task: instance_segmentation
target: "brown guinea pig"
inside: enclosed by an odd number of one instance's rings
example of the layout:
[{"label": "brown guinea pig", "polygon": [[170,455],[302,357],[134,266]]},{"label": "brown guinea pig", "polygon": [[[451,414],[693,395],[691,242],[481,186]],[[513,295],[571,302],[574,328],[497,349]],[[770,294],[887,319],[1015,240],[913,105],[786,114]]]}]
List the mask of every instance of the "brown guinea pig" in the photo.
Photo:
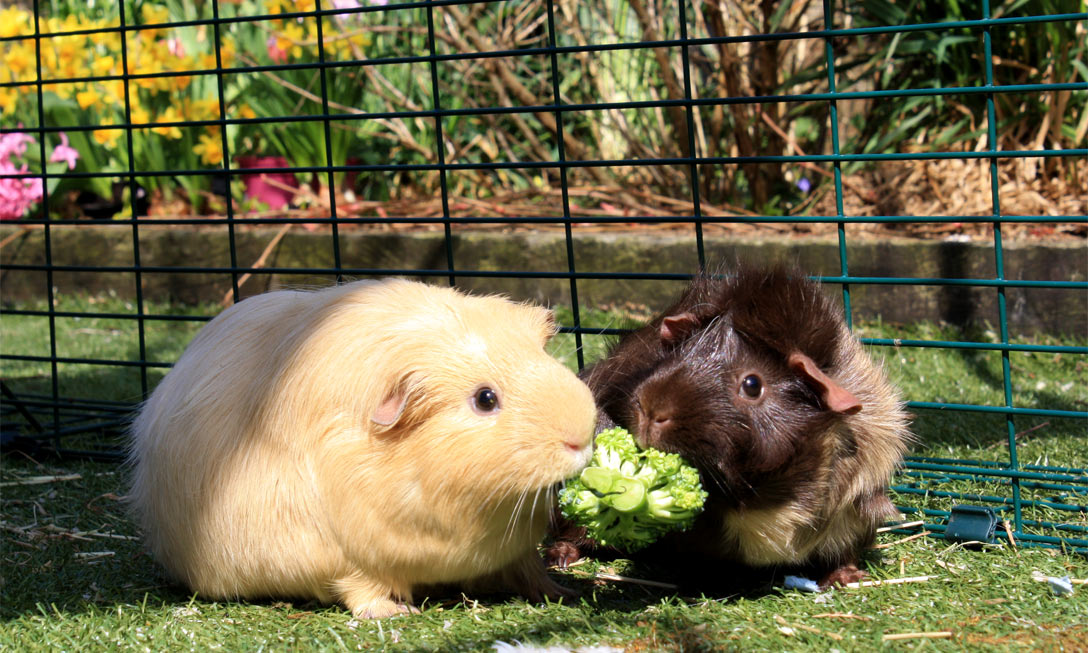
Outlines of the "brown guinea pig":
[{"label": "brown guinea pig", "polygon": [[436,584],[500,585],[534,599],[562,592],[546,575],[536,547],[545,532],[553,485],[583,468],[590,455],[596,408],[587,386],[543,349],[556,329],[550,313],[542,308],[401,280],[352,283],[315,292],[280,291],[248,298],[207,323],[143,406],[131,430],[132,506],[153,554],[174,577],[208,598],[300,597],[341,603],[359,617],[383,617],[410,610],[413,588]]},{"label": "brown guinea pig", "polygon": [[[598,430],[615,423],[632,431],[640,445],[680,454],[697,467],[711,498],[692,530],[668,538],[665,548],[738,562],[751,567],[800,567],[818,576],[823,584],[849,582],[865,575],[856,568],[860,551],[872,541],[877,525],[896,512],[885,491],[909,441],[908,420],[898,395],[847,328],[839,308],[822,293],[819,286],[793,269],[743,267],[722,279],[699,275],[675,304],[644,327],[623,337],[606,358],[583,373],[601,411]],[[547,557],[560,565],[579,557],[589,543],[578,539],[567,526],[558,528]]]}]

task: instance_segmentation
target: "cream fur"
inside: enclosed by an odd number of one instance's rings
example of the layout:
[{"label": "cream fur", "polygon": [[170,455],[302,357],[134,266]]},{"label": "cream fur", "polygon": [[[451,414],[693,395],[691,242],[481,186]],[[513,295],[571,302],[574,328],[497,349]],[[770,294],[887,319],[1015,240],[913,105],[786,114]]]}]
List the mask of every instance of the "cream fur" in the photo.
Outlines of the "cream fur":
[{"label": "cream fur", "polygon": [[[819,489],[813,502],[808,496],[775,509],[726,511],[721,522],[721,543],[726,550],[736,550],[744,562],[753,565],[795,564],[814,559],[835,563],[843,551],[851,551],[874,527],[874,518],[860,513],[856,507],[857,501],[874,493],[884,493],[911,440],[903,403],[887,380],[881,368],[873,363],[860,343],[844,328],[845,336],[839,340],[848,348],[843,366],[828,373],[836,382],[859,398],[863,408],[857,414],[844,416],[839,432],[830,432],[825,436],[829,445],[823,449],[827,458],[818,468],[824,472],[821,478],[803,480]],[[836,443],[845,441],[851,435],[858,449],[854,455],[837,456]]]},{"label": "cream fur", "polygon": [[[345,604],[356,616],[382,617],[408,609],[414,586],[465,581],[496,574],[530,597],[559,589],[545,575],[534,548],[544,533],[553,483],[575,474],[589,459],[596,411],[589,391],[577,377],[545,353],[543,345],[555,330],[549,313],[543,309],[402,280],[352,283],[316,292],[278,291],[244,300],[208,323],[146,402],[132,427],[130,501],[153,553],[174,577],[211,598],[306,597]],[[381,401],[399,391],[407,396],[404,412],[386,428],[371,420]],[[470,399],[483,384],[499,393],[500,411],[482,417],[471,410]]]}]

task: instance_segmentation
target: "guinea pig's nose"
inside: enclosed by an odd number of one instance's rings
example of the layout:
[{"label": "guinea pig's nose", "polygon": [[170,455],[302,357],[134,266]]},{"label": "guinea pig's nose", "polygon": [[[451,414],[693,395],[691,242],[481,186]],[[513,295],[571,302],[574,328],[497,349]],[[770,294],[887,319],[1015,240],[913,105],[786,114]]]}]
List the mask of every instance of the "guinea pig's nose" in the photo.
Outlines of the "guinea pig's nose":
[{"label": "guinea pig's nose", "polygon": [[671,418],[657,418],[652,421],[651,429],[658,437],[670,427],[671,423]]},{"label": "guinea pig's nose", "polygon": [[651,423],[658,426],[662,426],[671,421],[672,417],[671,411],[659,404],[652,404],[644,407],[640,406],[647,420]]},{"label": "guinea pig's nose", "polygon": [[646,411],[646,417],[651,429],[658,432],[669,427],[672,421],[672,416],[670,412],[655,407]]}]

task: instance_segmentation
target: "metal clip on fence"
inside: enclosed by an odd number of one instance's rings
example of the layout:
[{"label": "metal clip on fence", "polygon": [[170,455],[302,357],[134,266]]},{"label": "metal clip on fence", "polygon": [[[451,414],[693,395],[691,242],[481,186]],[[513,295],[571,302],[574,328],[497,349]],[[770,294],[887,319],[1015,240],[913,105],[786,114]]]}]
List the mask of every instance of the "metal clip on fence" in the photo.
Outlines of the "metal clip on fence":
[{"label": "metal clip on fence", "polygon": [[969,542],[992,543],[998,519],[997,515],[993,509],[987,507],[967,505],[957,505],[952,508],[945,532],[946,539],[955,542]]}]

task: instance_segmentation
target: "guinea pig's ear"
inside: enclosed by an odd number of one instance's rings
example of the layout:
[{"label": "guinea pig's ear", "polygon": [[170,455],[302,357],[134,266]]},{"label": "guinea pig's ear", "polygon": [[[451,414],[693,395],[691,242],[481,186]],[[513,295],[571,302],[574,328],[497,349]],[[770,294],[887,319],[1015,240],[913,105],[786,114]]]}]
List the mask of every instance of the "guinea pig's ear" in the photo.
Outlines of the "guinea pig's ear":
[{"label": "guinea pig's ear", "polygon": [[375,410],[371,418],[374,423],[380,426],[389,427],[396,423],[403,413],[407,400],[407,394],[399,390],[395,390],[389,394]]},{"label": "guinea pig's ear", "polygon": [[691,311],[677,314],[665,316],[662,320],[659,330],[659,335],[662,342],[668,344],[676,344],[686,339],[698,326],[698,318]]},{"label": "guinea pig's ear", "polygon": [[839,385],[822,371],[811,358],[796,350],[788,356],[788,363],[791,369],[802,376],[817,389],[823,402],[827,409],[835,413],[851,415],[859,412],[862,408],[860,401],[851,393]]},{"label": "guinea pig's ear", "polygon": [[405,409],[415,394],[414,390],[414,384],[407,379],[401,379],[389,389],[371,415],[371,421],[377,426],[379,431],[389,430],[405,419]]}]

